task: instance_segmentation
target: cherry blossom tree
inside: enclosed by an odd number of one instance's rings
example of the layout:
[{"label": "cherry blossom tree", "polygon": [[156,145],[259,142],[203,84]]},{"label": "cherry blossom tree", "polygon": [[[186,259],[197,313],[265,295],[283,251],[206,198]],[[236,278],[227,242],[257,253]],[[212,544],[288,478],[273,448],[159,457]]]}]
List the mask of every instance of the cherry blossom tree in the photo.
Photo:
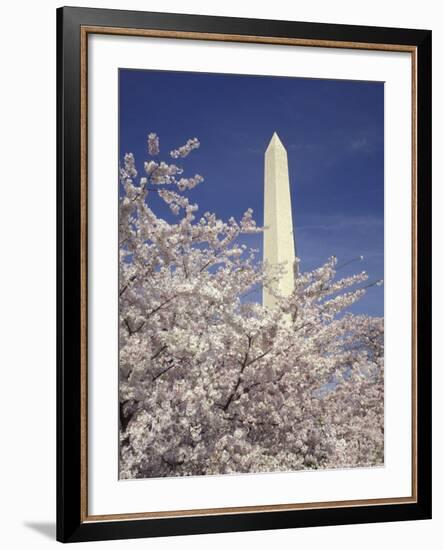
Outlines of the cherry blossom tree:
[{"label": "cherry blossom tree", "polygon": [[[157,161],[160,149],[157,134],[150,133],[147,142],[147,158],[140,177],[133,154],[126,154],[120,170],[121,191],[119,229],[120,251],[119,325],[120,345],[120,478],[130,478],[277,471],[381,465],[383,461],[384,438],[383,433],[383,319],[346,313],[346,309],[362,297],[368,286],[365,272],[350,277],[338,278],[337,258],[331,257],[324,265],[308,273],[297,272],[294,291],[289,297],[276,294],[277,304],[271,309],[244,299],[248,294],[264,285],[271,289],[287,266],[264,266],[256,256],[257,252],[239,243],[242,234],[261,233],[248,209],[240,220],[221,221],[213,212],[197,217],[198,206],[188,199],[192,189],[203,182],[202,176],[183,177],[183,168],[175,164],[201,145],[195,137],[170,153],[171,161]],[[158,196],[177,218],[173,224],[154,213],[152,196]]]}]

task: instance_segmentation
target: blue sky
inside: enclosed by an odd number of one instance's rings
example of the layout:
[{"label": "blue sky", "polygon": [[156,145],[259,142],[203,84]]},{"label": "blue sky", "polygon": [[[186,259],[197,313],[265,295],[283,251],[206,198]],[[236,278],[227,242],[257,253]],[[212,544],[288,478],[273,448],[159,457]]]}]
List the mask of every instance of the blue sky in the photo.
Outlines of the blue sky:
[{"label": "blue sky", "polygon": [[[154,131],[160,136],[161,158],[167,159],[170,150],[184,144],[189,137],[198,137],[202,146],[182,161],[186,175],[201,174],[206,181],[190,192],[190,198],[199,204],[200,212],[213,211],[221,218],[240,217],[247,208],[252,207],[257,224],[263,224],[263,184],[264,152],[274,131],[278,133],[288,152],[292,204],[298,255],[301,259],[301,270],[308,270],[319,266],[331,255],[337,256],[341,264],[363,254],[365,260],[349,264],[339,272],[344,275],[365,269],[372,281],[383,278],[384,257],[384,85],[379,82],[346,81],[276,77],[120,69],[120,159],[127,152],[133,152],[140,171],[146,158],[146,135]],[[352,312],[383,316],[383,287],[372,287],[360,302],[352,307]],[[248,237],[247,243],[256,248],[262,248],[261,237]],[[173,220],[167,210],[161,210],[163,216]]]}]

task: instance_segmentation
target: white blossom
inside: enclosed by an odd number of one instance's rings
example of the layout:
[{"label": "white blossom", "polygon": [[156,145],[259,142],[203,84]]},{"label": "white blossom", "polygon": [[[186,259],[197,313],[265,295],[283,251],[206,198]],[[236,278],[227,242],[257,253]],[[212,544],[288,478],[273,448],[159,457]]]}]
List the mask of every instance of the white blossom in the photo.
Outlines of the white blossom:
[{"label": "white blossom", "polygon": [[153,156],[160,154],[159,153],[159,139],[156,133],[150,133],[149,132],[147,141],[148,153]]},{"label": "white blossom", "polygon": [[198,139],[196,138],[192,138],[187,140],[186,144],[170,152],[170,156],[175,159],[179,158],[183,158],[187,156],[188,156],[191,151],[200,147],[200,143]]}]

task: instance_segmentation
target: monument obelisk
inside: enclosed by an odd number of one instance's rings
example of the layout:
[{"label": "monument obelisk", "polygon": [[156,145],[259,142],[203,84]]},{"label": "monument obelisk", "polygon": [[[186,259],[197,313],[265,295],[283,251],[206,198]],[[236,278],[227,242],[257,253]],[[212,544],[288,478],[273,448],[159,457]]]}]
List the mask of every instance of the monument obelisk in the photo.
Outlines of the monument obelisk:
[{"label": "monument obelisk", "polygon": [[[295,248],[290,189],[287,154],[286,149],[275,131],[265,153],[264,182],[264,238],[263,257],[264,261],[271,265],[285,263],[285,272],[274,289],[281,295],[288,295],[294,290],[294,274]],[[267,288],[263,288],[263,306],[274,307],[275,299]]]}]

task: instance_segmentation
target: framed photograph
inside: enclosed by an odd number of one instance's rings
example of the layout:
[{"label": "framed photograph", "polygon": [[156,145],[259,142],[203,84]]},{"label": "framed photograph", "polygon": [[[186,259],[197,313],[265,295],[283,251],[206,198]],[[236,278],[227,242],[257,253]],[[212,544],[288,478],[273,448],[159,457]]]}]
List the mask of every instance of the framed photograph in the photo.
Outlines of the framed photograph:
[{"label": "framed photograph", "polygon": [[421,519],[431,518],[431,31],[80,8],[60,8],[57,13],[58,127],[58,454],[57,539],[66,542]]}]

